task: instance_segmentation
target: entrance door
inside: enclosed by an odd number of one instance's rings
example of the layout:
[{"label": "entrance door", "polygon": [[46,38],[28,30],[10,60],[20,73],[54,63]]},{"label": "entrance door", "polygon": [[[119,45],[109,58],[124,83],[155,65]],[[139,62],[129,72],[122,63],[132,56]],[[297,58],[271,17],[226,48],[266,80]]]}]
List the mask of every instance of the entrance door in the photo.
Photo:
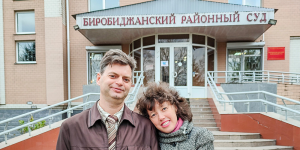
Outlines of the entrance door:
[{"label": "entrance door", "polygon": [[179,45],[181,46],[173,46],[159,47],[160,59],[160,64],[159,68],[160,72],[160,77],[159,81],[161,81],[166,82],[170,84],[170,86],[175,87],[179,92],[181,96],[185,97],[189,97],[189,92],[188,85],[189,87],[188,78],[188,69],[190,65],[187,64],[189,64],[188,57],[188,46],[183,46]]}]

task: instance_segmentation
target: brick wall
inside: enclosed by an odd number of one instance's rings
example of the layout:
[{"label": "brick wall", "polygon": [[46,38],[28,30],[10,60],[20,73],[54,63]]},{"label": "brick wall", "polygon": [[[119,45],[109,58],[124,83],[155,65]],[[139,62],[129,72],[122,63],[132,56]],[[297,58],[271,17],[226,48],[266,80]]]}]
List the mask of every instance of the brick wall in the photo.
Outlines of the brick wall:
[{"label": "brick wall", "polygon": [[83,85],[87,85],[87,59],[85,46],[94,46],[79,32],[74,30],[73,27],[76,23],[76,20],[70,15],[81,13],[88,12],[88,1],[86,0],[78,0],[75,2],[71,2],[69,1],[70,27],[70,55],[71,77],[71,98],[82,95],[83,93]]},{"label": "brick wall", "polygon": [[[33,101],[34,104],[46,104],[46,87],[45,52],[45,48],[44,9],[44,1],[18,1],[5,0],[3,3],[4,29],[4,47],[5,51],[4,55],[5,59],[5,71],[6,93],[6,104],[24,104],[28,101]],[[15,22],[15,12],[24,10],[34,10],[35,14],[35,30],[36,34],[28,35],[16,35]],[[26,40],[35,40],[36,44],[36,64],[16,64],[16,41],[23,41]]]},{"label": "brick wall", "polygon": [[[286,97],[300,102],[300,85],[296,85],[286,84],[278,83],[277,86],[277,93],[278,95]],[[282,100],[281,99],[277,99],[277,103],[279,104],[283,104]],[[293,102],[289,102],[285,101],[286,104],[294,104]]]},{"label": "brick wall", "polygon": [[[300,11],[299,7],[300,5],[300,1],[298,0],[291,0],[287,2],[285,2],[277,0],[276,1],[272,0],[264,0],[264,7],[271,8],[275,8],[279,10],[275,13],[275,19],[277,20],[277,24],[276,25],[271,27],[265,34],[265,43],[266,41],[264,56],[264,69],[266,70],[283,71],[289,72],[289,68],[290,48],[290,36],[299,36],[300,34],[300,30],[299,26],[300,22],[299,15],[300,17]],[[267,60],[267,47],[285,47],[285,60]]]},{"label": "brick wall", "polygon": [[[220,71],[226,71],[226,43],[224,42],[220,42],[218,43],[217,44],[217,70]],[[218,79],[218,83],[222,83],[225,82],[225,79]],[[225,74],[223,73],[218,73],[218,76],[225,76]]]},{"label": "brick wall", "polygon": [[[0,104],[5,104],[5,77],[4,60],[4,41],[3,24],[3,11],[1,11],[0,14]],[[3,1],[1,0],[0,3],[0,10],[3,10]]]}]

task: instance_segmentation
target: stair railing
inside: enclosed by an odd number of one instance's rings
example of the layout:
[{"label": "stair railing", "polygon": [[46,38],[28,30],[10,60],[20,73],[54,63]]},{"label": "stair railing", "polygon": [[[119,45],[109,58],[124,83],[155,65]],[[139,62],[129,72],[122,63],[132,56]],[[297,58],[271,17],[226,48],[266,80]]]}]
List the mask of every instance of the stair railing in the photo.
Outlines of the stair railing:
[{"label": "stair railing", "polygon": [[[89,97],[92,95],[99,95],[100,97],[100,93],[88,93],[83,95],[55,104],[39,109],[20,115],[1,121],[0,120],[0,124],[5,124],[4,131],[0,133],[0,136],[4,135],[5,139],[5,143],[7,144],[8,136],[10,132],[16,131],[23,128],[28,127],[28,132],[30,137],[31,135],[31,131],[30,127],[33,127],[34,124],[41,121],[48,119],[49,120],[48,125],[50,129],[51,127],[53,117],[60,115],[64,113],[67,113],[67,117],[69,118],[73,112],[74,109],[84,108],[92,105],[97,101],[88,101]],[[22,118],[27,116],[31,117],[34,113],[37,113],[45,110],[49,110],[50,113],[54,107],[65,105],[65,104],[69,104],[68,105],[67,109],[61,111],[33,121],[31,122],[23,123],[25,124],[9,129],[8,128],[9,122],[10,122],[17,119],[22,119]],[[139,88],[142,86],[144,77],[143,72],[139,71],[140,72],[134,72],[137,76],[139,73],[139,77],[134,76],[134,78],[137,78],[137,81],[133,90],[128,94],[129,98],[128,99],[125,103],[127,105],[133,103],[138,93]],[[82,104],[72,107],[72,102],[79,99],[83,98],[86,97],[86,99]]]},{"label": "stair railing", "polygon": [[126,105],[132,104],[136,99],[136,98],[138,94],[138,92],[140,88],[143,84],[143,80],[144,78],[143,73],[144,72],[140,71],[139,72],[140,75],[138,77],[134,87],[131,93],[128,94],[129,98],[127,99],[125,103],[126,103]]},{"label": "stair railing", "polygon": [[[230,103],[228,104],[233,105],[236,103],[243,103],[247,105],[247,112],[250,112],[250,102],[262,102],[265,106],[265,112],[268,112],[268,105],[269,105],[282,109],[284,112],[285,110],[285,120],[287,120],[287,112],[289,111],[297,114],[300,115],[300,111],[295,110],[290,108],[267,101],[266,97],[267,95],[272,96],[277,98],[282,99],[283,102],[286,101],[292,102],[300,105],[300,102],[295,100],[274,94],[269,92],[264,91],[260,91],[240,92],[234,92],[228,93],[224,92],[220,92],[211,74],[213,72],[208,72],[207,75],[207,79],[208,83],[212,90],[213,94],[217,101],[219,101],[224,107],[224,111],[226,111],[226,107],[225,103]],[[248,99],[249,100],[225,100],[223,96],[224,95],[246,95]],[[249,94],[262,94],[264,95],[264,99],[249,99]],[[234,113],[234,105],[232,108],[232,113]]]},{"label": "stair railing", "polygon": [[[259,70],[255,71],[209,71],[214,79],[225,79],[225,82],[228,83],[238,83],[257,82],[274,82],[278,83],[295,84],[300,85],[300,73],[285,72],[275,71],[262,70]],[[225,76],[220,76],[216,74],[221,74],[219,73],[225,74]]]}]

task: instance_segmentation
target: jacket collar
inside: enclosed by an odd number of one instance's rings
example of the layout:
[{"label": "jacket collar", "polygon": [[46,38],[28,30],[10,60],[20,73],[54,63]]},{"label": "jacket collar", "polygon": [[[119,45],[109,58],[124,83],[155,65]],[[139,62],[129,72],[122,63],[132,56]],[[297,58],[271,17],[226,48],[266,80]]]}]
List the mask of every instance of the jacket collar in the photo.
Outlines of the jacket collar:
[{"label": "jacket collar", "polygon": [[[101,116],[98,109],[97,110],[97,105],[99,101],[99,99],[91,108],[89,111],[88,116],[88,128],[92,127],[98,120],[101,120]],[[127,120],[128,121],[135,127],[135,126],[132,114],[134,112],[132,111],[124,104],[124,108],[123,115],[122,115],[120,123],[124,122],[123,121],[123,120]]]}]

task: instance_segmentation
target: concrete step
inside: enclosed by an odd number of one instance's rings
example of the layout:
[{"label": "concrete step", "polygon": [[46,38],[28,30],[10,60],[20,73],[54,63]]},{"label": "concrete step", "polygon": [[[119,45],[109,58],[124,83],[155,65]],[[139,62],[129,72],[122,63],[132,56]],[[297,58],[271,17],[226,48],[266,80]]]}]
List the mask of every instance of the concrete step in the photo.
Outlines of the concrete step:
[{"label": "concrete step", "polygon": [[214,146],[217,147],[252,147],[269,146],[274,146],[276,144],[276,140],[272,139],[244,139],[242,140],[215,140],[214,142]]},{"label": "concrete step", "polygon": [[258,133],[251,133],[235,132],[226,132],[216,131],[211,132],[213,133],[215,140],[234,140],[251,139],[260,139],[260,134]]},{"label": "concrete step", "polygon": [[210,107],[210,105],[205,105],[199,104],[201,105],[190,105],[190,108],[197,108],[206,107]]},{"label": "concrete step", "polygon": [[190,105],[208,105],[210,104],[206,101],[199,101],[201,100],[198,101],[190,102]]},{"label": "concrete step", "polygon": [[268,146],[252,147],[215,147],[215,150],[293,150],[293,147],[291,146],[279,146],[275,145],[277,146]]},{"label": "concrete step", "polygon": [[219,131],[219,127],[202,127],[208,129],[210,131]]},{"label": "concrete step", "polygon": [[208,122],[206,123],[211,122],[215,123],[215,119],[213,118],[208,118],[210,119],[206,118],[203,119],[204,118],[202,118],[200,119],[193,119],[194,124],[195,123],[206,122]]},{"label": "concrete step", "polygon": [[197,116],[205,114],[212,114],[212,111],[200,111],[198,112],[192,112],[193,116]]},{"label": "concrete step", "polygon": [[193,115],[193,120],[196,119],[214,119],[214,118],[213,114],[203,114],[201,115]]},{"label": "concrete step", "polygon": [[217,127],[215,122],[193,122],[194,126],[199,127]]},{"label": "concrete step", "polygon": [[207,99],[201,98],[190,98],[189,101],[192,102],[205,101],[207,101]]},{"label": "concrete step", "polygon": [[193,112],[206,111],[211,111],[211,108],[209,107],[201,107],[197,108],[191,108],[192,114]]}]

